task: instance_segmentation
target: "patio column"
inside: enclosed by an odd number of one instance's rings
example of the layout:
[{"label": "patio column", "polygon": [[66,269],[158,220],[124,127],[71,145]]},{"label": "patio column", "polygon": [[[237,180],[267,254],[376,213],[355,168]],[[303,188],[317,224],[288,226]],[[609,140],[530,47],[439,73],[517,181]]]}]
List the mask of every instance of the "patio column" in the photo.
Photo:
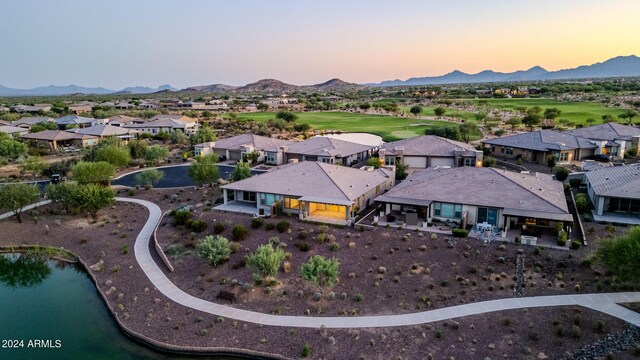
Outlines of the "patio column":
[{"label": "patio column", "polygon": [[223,189],[223,194],[224,204],[226,205],[228,202],[228,196],[227,189]]},{"label": "patio column", "polygon": [[346,206],[346,219],[347,221],[351,219],[351,213],[352,207],[350,206]]}]

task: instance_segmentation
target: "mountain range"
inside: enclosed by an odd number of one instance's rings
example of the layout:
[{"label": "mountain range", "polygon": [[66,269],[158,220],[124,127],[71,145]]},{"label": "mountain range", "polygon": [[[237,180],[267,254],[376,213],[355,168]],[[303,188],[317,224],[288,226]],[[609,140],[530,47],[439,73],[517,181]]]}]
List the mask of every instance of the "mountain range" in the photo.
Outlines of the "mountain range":
[{"label": "mountain range", "polygon": [[390,80],[377,83],[370,83],[365,85],[370,86],[400,86],[450,84],[473,83],[508,82],[525,81],[558,80],[605,78],[610,77],[629,77],[640,76],[640,58],[634,55],[617,57],[590,65],[579,66],[575,68],[552,71],[548,71],[538,65],[527,70],[521,70],[509,73],[497,72],[491,70],[487,70],[474,74],[469,74],[456,70],[445,75],[429,77],[415,77],[405,80]]},{"label": "mountain range", "polygon": [[555,71],[548,71],[538,65],[529,69],[506,73],[487,70],[474,74],[470,74],[457,70],[441,76],[423,77],[415,77],[405,80],[398,79],[360,85],[335,78],[319,84],[299,86],[285,83],[275,79],[264,79],[242,86],[236,86],[221,84],[194,86],[179,90],[169,85],[164,85],[154,88],[141,86],[129,87],[119,90],[113,90],[100,87],[84,87],[75,85],[61,86],[52,85],[28,89],[14,89],[0,85],[0,96],[51,96],[77,94],[145,94],[161,92],[175,92],[246,93],[256,92],[277,94],[282,93],[324,91],[355,91],[362,90],[366,86],[377,87],[449,84],[510,82],[525,81],[588,79],[615,77],[631,77],[640,76],[640,57],[633,55],[616,57],[600,63]]}]

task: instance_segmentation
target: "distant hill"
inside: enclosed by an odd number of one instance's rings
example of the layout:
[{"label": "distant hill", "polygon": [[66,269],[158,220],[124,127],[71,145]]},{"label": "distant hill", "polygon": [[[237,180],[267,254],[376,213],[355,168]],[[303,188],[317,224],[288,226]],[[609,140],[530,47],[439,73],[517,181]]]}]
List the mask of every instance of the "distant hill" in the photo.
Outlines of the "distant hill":
[{"label": "distant hill", "polygon": [[142,94],[153,93],[166,90],[176,91],[177,90],[169,85],[163,85],[157,88],[152,88],[139,86],[135,87],[128,87],[121,90],[113,90],[100,87],[86,87],[74,85],[60,86],[51,85],[44,87],[38,87],[30,89],[19,89],[11,88],[0,85],[0,96],[54,96],[67,95],[90,94],[104,95],[109,94]]},{"label": "distant hill", "polygon": [[226,92],[230,92],[238,88],[238,86],[234,86],[222,84],[211,84],[213,85],[194,86],[179,90],[185,92],[210,92],[215,93]]},{"label": "distant hill", "polygon": [[300,86],[286,83],[275,79],[264,79],[242,86],[235,86],[220,84],[209,85],[188,87],[180,91],[184,92],[192,92],[197,91],[214,93],[219,92],[254,93],[269,93],[273,94],[288,93],[299,91],[355,91],[366,88],[362,85],[346,82],[340,79],[335,78],[322,83],[313,85],[304,85]]},{"label": "distant hill", "polygon": [[538,65],[528,70],[522,70],[509,73],[496,72],[491,70],[487,70],[474,74],[469,74],[456,70],[444,75],[429,77],[416,77],[405,80],[390,80],[377,83],[365,84],[371,86],[392,86],[427,85],[466,83],[503,82],[525,81],[552,80],[585,79],[611,77],[627,77],[640,76],[640,58],[634,55],[628,56],[619,56],[600,63],[589,65],[580,66],[576,68],[553,71],[548,71]]},{"label": "distant hill", "polygon": [[273,79],[263,79],[256,82],[248,84],[235,90],[238,92],[251,92],[274,93],[280,93],[287,92],[289,93],[297,91],[301,88],[295,85],[285,83],[279,80]]},{"label": "distant hill", "polygon": [[312,85],[311,88],[323,91],[345,91],[349,90],[354,91],[360,90],[364,88],[364,86],[357,84],[353,83],[349,83],[337,78],[334,78],[323,83]]}]

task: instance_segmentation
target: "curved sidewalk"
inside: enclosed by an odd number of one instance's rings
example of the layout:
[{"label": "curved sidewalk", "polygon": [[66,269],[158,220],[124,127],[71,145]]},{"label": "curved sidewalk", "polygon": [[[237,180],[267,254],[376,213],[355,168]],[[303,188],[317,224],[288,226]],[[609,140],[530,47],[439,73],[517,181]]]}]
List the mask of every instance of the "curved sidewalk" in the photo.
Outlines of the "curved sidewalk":
[{"label": "curved sidewalk", "polygon": [[273,326],[317,328],[324,326],[328,328],[360,328],[404,326],[422,324],[467,316],[512,309],[559,306],[583,306],[624,320],[640,327],[640,314],[619,305],[617,303],[640,302],[640,292],[546,296],[502,299],[473,303],[415,313],[395,315],[349,317],[319,317],[274,315],[238,309],[204,300],[185,293],[169,280],[151,257],[149,240],[161,216],[161,210],[157,205],[148,201],[130,198],[117,198],[118,201],[127,201],[137,203],[148,208],[150,213],[149,218],[136,240],[134,249],[136,259],[147,276],[159,291],[172,300],[184,306],[207,313],[236,320]]},{"label": "curved sidewalk", "polygon": [[[562,306],[583,306],[623,320],[640,328],[640,314],[619,305],[619,303],[640,302],[640,292],[560,295],[500,299],[466,304],[416,313],[393,315],[346,317],[318,317],[274,315],[238,309],[197,298],[184,292],[171,282],[152,258],[149,243],[154,230],[160,220],[162,212],[157,204],[141,199],[117,197],[115,201],[130,202],[145,206],[149,211],[149,217],[135,240],[134,251],[136,260],[153,285],[163,294],[173,301],[187,307],[214,315],[236,320],[272,326],[315,328],[363,328],[409,326],[499,311],[527,308]],[[29,209],[48,203],[48,200],[29,206]],[[0,215],[0,219],[14,215],[12,213]]]}]

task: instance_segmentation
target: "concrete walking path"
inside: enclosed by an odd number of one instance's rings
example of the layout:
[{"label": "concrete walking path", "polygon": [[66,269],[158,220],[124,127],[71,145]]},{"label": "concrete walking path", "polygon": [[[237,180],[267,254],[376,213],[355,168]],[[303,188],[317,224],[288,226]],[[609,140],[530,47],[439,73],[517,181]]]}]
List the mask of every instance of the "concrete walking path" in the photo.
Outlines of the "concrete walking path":
[{"label": "concrete walking path", "polygon": [[[164,273],[152,257],[149,242],[162,214],[160,207],[153,203],[142,199],[116,197],[116,201],[136,203],[149,209],[149,218],[137,236],[134,247],[136,261],[152,283],[160,292],[173,301],[189,308],[234,320],[273,326],[312,328],[359,328],[392,327],[416,325],[499,311],[528,308],[562,306],[581,306],[601,312],[640,327],[640,314],[617,304],[621,303],[640,302],[640,292],[559,295],[501,299],[472,303],[415,313],[392,315],[345,317],[318,317],[274,315],[239,309],[198,298],[179,289]],[[42,201],[29,208],[44,205],[48,201]],[[13,213],[0,215],[0,219],[8,217]]]},{"label": "concrete walking path", "polygon": [[[24,212],[30,210],[34,208],[48,204],[52,201],[50,200],[45,200],[29,205],[23,208],[21,212]],[[11,217],[15,215],[15,212],[9,212],[4,214],[0,214],[0,220],[5,219]]]}]

